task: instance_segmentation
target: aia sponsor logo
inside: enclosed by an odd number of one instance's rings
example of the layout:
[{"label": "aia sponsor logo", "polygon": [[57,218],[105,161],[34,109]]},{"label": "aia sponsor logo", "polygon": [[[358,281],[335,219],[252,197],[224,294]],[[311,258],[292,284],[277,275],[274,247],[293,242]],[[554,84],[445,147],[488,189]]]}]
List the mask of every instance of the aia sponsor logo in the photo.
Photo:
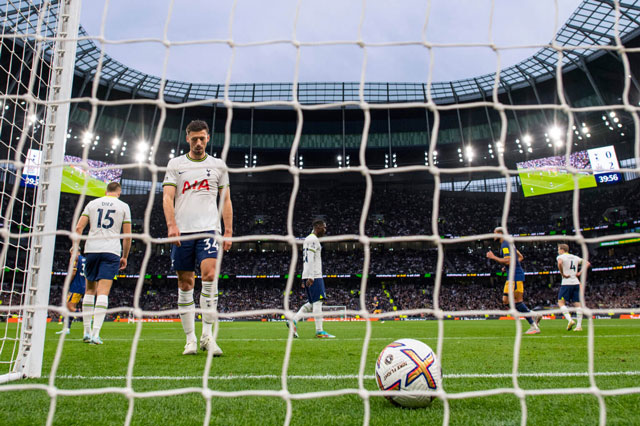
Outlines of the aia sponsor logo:
[{"label": "aia sponsor logo", "polygon": [[209,184],[207,179],[203,179],[205,180],[199,181],[197,180],[192,183],[188,182],[189,181],[184,182],[183,188],[182,190],[182,194],[189,190],[204,190],[209,191],[210,189]]}]

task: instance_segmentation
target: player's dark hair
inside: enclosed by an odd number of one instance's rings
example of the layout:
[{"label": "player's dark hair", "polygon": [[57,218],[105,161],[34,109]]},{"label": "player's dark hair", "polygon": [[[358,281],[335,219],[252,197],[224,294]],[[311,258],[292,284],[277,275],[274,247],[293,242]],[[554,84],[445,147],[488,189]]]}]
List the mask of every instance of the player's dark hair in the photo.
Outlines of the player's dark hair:
[{"label": "player's dark hair", "polygon": [[318,226],[325,224],[324,220],[320,219],[318,219],[313,221],[312,225],[314,229]]},{"label": "player's dark hair", "polygon": [[567,244],[558,244],[558,248],[562,250],[567,253],[569,252],[569,245]]},{"label": "player's dark hair", "polygon": [[119,188],[120,190],[121,186],[120,183],[116,182],[110,182],[107,186],[106,191],[109,192],[116,192]]},{"label": "player's dark hair", "polygon": [[187,134],[191,132],[198,132],[204,130],[208,133],[209,133],[209,127],[207,123],[205,121],[201,120],[193,120],[187,125],[186,130]]}]

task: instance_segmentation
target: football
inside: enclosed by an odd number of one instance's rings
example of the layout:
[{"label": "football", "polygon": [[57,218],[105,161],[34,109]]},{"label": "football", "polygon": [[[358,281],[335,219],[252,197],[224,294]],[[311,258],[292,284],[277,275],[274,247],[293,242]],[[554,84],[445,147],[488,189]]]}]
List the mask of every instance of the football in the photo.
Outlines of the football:
[{"label": "football", "polygon": [[[387,391],[396,391],[398,395],[386,395],[385,397],[395,405],[411,408],[428,407],[436,396],[426,394],[428,390],[432,392],[440,389],[442,385],[442,377],[441,368],[435,353],[429,346],[422,342],[412,339],[401,339],[393,342],[384,348],[377,359],[375,369],[376,381],[380,390]],[[425,394],[415,394],[411,392],[425,392]]]}]

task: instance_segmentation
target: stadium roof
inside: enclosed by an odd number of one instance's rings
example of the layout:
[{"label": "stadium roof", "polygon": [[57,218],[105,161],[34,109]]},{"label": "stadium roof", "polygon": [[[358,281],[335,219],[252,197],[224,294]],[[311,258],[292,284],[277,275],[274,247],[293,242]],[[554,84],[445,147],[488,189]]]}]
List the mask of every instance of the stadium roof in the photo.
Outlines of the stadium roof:
[{"label": "stadium roof", "polygon": [[[611,0],[585,0],[556,34],[555,44],[563,48],[562,63],[563,70],[570,70],[581,66],[587,61],[608,53],[618,57],[614,51],[592,48],[599,46],[616,46],[616,36],[625,41],[636,36],[639,30],[640,14],[640,0],[615,1]],[[559,58],[558,51],[549,44],[529,58],[500,72],[500,92],[529,85],[555,77]],[[104,54],[102,58],[101,82],[115,89],[130,92],[139,97],[156,98],[162,82],[160,77],[147,74],[129,67]],[[495,83],[495,73],[461,80],[431,83],[431,96],[436,103],[442,104],[475,99],[491,92]],[[359,82],[354,82],[298,83],[297,94],[299,101],[304,104],[319,104],[349,102],[359,102]],[[364,92],[365,101],[371,103],[426,102],[427,85],[423,83],[365,83]],[[229,84],[227,97],[234,102],[292,102],[293,83],[288,83]],[[206,100],[222,100],[225,95],[225,85],[182,82],[174,80],[165,80],[164,99],[171,102],[184,102]],[[8,0],[0,0],[0,7],[4,16],[2,33],[34,34],[38,17],[36,13],[27,14]],[[92,80],[98,66],[102,51],[81,27],[76,58],[76,75]],[[53,13],[49,13],[43,24],[47,35],[53,35],[55,17]],[[619,24],[616,29],[616,3],[619,3]],[[59,0],[53,0],[50,4],[55,11]],[[36,9],[45,2],[34,1]]]}]

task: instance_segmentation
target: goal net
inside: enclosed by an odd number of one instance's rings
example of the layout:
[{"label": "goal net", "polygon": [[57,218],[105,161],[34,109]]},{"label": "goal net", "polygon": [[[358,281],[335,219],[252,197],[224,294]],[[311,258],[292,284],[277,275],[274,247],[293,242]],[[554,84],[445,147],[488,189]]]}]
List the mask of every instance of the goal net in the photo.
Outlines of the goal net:
[{"label": "goal net", "polygon": [[[611,397],[637,408],[640,364],[636,357],[616,368],[603,349],[628,338],[637,349],[637,325],[600,336],[599,316],[637,318],[640,309],[632,301],[621,307],[588,303],[589,281],[593,273],[605,287],[605,273],[629,272],[631,292],[638,290],[635,257],[626,263],[602,262],[580,277],[580,308],[570,307],[571,315],[584,314],[581,355],[551,371],[531,353],[547,361],[564,350],[558,327],[530,345],[524,323],[538,313],[521,311],[512,292],[505,306],[499,305],[504,281],[517,281],[516,255],[505,265],[489,264],[485,255],[502,236],[513,254],[524,246],[544,254],[525,267],[528,279],[549,299],[543,314],[549,319],[563,316],[548,288],[558,283],[556,244],[567,243],[587,262],[599,247],[637,243],[640,226],[638,212],[623,216],[615,202],[607,201],[606,224],[585,222],[584,189],[622,180],[632,182],[640,173],[640,88],[637,74],[640,1],[584,0],[548,44],[536,44],[537,53],[515,66],[501,66],[505,51],[532,46],[496,45],[492,38],[493,15],[503,2],[489,1],[489,42],[437,43],[427,37],[433,5],[428,1],[418,38],[387,42],[363,38],[368,1],[362,1],[357,38],[304,42],[298,28],[303,1],[290,8],[293,34],[286,39],[237,40],[233,25],[243,1],[228,2],[228,36],[184,40],[169,30],[181,2],[168,1],[161,38],[109,39],[107,15],[115,2],[105,1],[100,34],[89,35],[79,26],[80,0],[0,0],[2,22],[0,62],[1,227],[0,338],[0,414],[21,402],[20,392],[38,391],[36,412],[16,415],[45,415],[48,423],[74,420],[85,397],[106,394],[104,421],[127,424],[164,421],[168,406],[181,422],[302,424],[315,409],[324,413],[310,423],[371,424],[406,417],[407,424],[473,422],[475,408],[464,404],[481,401],[484,415],[509,406],[510,423],[544,422],[546,403],[556,396],[593,398],[589,420],[626,422],[609,403]],[[172,241],[167,241],[161,185],[169,160],[189,152],[184,129],[192,118],[208,121],[211,137],[206,154],[225,161],[233,193],[234,237],[215,236],[208,244],[234,242],[232,251],[219,250],[215,276],[218,307],[212,332],[226,354],[179,358],[184,339],[180,324],[175,271],[170,269]],[[66,308],[73,268],[69,261],[70,244],[88,239],[72,232],[88,200],[103,195],[107,181],[119,180],[132,213],[133,249],[111,292],[104,346],[90,348],[49,321],[63,317],[66,326],[83,316]],[[373,373],[378,353],[401,337],[427,341],[442,364],[443,386],[421,392],[436,399],[425,415],[396,410],[383,399],[397,391],[378,389]],[[291,320],[307,298],[300,290],[303,239],[318,216],[327,222],[329,234],[320,239],[328,298],[321,315],[338,337],[332,341],[309,340],[313,326],[300,320],[297,340]],[[299,68],[306,48],[360,48],[359,81],[351,83],[305,83]],[[288,45],[296,51],[292,81],[280,84],[235,84],[235,73],[245,65],[242,54],[255,47]],[[187,83],[167,78],[170,53],[185,46],[204,56],[222,46],[228,49],[228,67],[222,84]],[[420,48],[429,65],[422,83],[370,83],[365,75],[380,49]],[[434,82],[432,71],[439,50],[481,47],[496,52],[496,72],[453,82]],[[145,42],[161,46],[162,67],[153,75],[130,68],[104,52],[115,45],[133,50]],[[607,77],[619,96],[605,95],[591,60],[610,60]],[[529,200],[564,189],[563,206]],[[464,319],[496,319],[490,326],[459,331]],[[637,207],[637,186],[627,186],[615,193]],[[407,130],[391,129],[396,115],[407,116]],[[544,230],[532,229],[542,212],[548,212]],[[208,312],[195,301],[197,325]],[[610,163],[615,146],[622,146],[619,163]],[[633,216],[632,227],[610,218]],[[197,237],[184,234],[174,240],[183,244]],[[619,379],[621,384],[599,381],[603,377]],[[261,194],[266,186],[283,190]],[[333,303],[331,293],[345,296]],[[484,293],[496,296],[485,304]],[[583,382],[560,382],[578,377]],[[315,319],[310,310],[302,318]]]},{"label": "goal net", "polygon": [[347,310],[346,306],[328,305],[323,305],[323,318],[327,319],[342,320],[347,320]]}]

